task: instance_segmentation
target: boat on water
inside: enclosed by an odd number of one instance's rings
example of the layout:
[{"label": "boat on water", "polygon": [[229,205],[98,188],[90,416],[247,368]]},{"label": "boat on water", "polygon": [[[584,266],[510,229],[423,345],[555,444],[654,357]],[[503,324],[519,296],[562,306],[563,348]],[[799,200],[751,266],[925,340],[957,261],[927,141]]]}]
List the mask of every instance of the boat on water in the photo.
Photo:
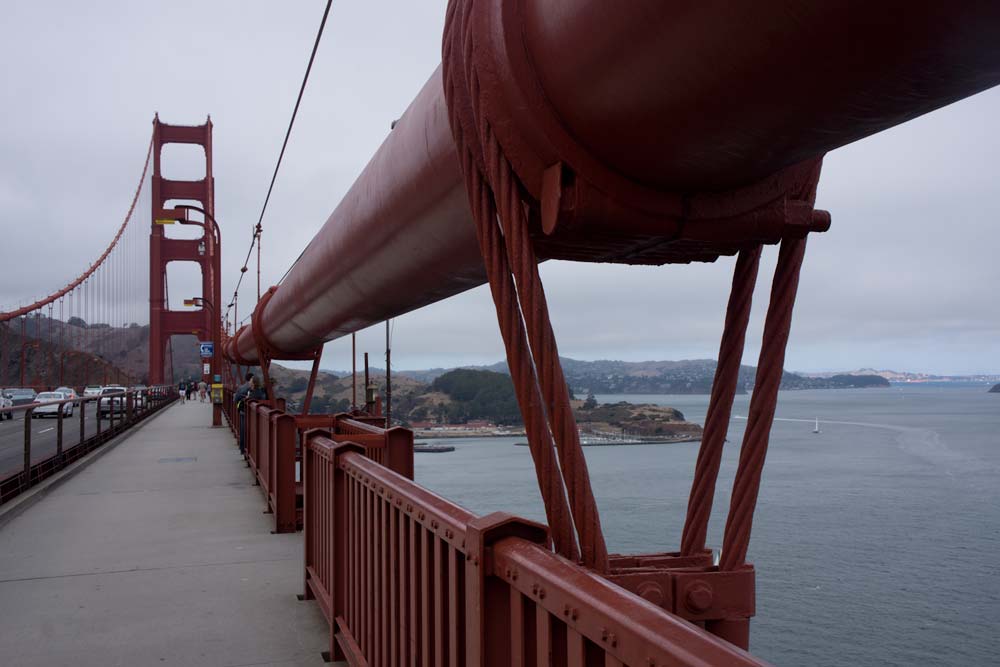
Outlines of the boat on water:
[{"label": "boat on water", "polygon": [[443,453],[455,451],[455,447],[450,445],[432,444],[415,444],[412,450],[416,453]]}]

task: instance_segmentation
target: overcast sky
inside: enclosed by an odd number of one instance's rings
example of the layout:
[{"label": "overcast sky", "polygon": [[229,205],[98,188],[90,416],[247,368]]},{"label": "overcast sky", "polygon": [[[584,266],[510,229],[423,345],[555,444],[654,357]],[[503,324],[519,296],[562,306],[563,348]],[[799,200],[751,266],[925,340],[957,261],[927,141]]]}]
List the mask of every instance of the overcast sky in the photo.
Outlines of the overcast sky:
[{"label": "overcast sky", "polygon": [[[0,309],[52,292],[84,269],[106,245],[127,208],[145,156],[153,114],[172,124],[199,124],[209,112],[215,125],[216,214],[223,228],[223,296],[231,294],[258,215],[324,5],[324,2],[5,2],[0,41]],[[1000,372],[1000,245],[999,90],[992,90],[827,155],[817,205],[833,212],[832,231],[810,239],[785,366],[799,370],[843,370],[866,366],[938,373]],[[274,284],[325,220],[439,61],[445,2],[336,1],[264,224],[264,285]],[[711,265],[644,268],[551,262],[542,267],[561,353],[579,359],[677,359],[716,356],[733,260],[725,259]],[[492,362],[504,356],[488,289],[483,287],[395,320],[392,360],[399,369]],[[769,279],[760,281],[746,362],[755,364]],[[192,156],[180,150],[164,157],[165,176],[194,177]],[[171,269],[169,280],[174,297],[196,295],[198,276]],[[349,339],[327,345],[324,367],[349,368]],[[382,356],[384,331],[379,326],[359,336],[360,348]],[[776,251],[769,247],[761,275],[769,277]],[[249,304],[254,296],[245,289],[240,303]]]}]

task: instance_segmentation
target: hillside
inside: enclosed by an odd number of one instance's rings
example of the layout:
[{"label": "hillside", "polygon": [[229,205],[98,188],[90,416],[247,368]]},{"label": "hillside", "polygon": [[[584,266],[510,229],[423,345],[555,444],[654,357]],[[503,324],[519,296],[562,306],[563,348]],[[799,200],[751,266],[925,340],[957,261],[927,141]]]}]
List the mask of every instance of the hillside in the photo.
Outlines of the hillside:
[{"label": "hillside", "polygon": [[991,388],[988,393],[1000,393],[1000,383],[998,383]]},{"label": "hillside", "polygon": [[[710,394],[717,363],[713,359],[629,362],[612,360],[584,361],[562,357],[563,370],[569,385],[577,394]],[[888,382],[881,379],[859,379],[863,374],[832,374],[822,377],[807,376],[785,371],[782,378],[782,389],[790,390],[888,386]],[[450,369],[434,368],[435,369],[394,371],[394,375],[405,376],[423,383],[431,383]],[[744,365],[739,372],[738,393],[745,393],[753,388],[756,371],[756,367]],[[474,370],[507,373],[506,361],[486,366],[465,367]]]},{"label": "hillside", "polygon": [[[141,383],[148,382],[149,326],[132,323],[127,327],[112,327],[103,323],[88,323],[76,316],[65,322],[56,318],[30,317],[24,323],[25,335],[28,345],[25,350],[25,380],[28,385],[54,385],[59,383],[59,368],[62,363],[62,378],[64,383],[76,386],[105,381],[103,364],[92,360],[95,355],[136,378]],[[19,326],[0,326],[0,386],[13,386],[20,383],[20,359],[22,340]],[[175,378],[201,377],[201,367],[196,336],[173,336],[172,349]],[[114,376],[109,376],[107,381],[115,381]]]}]

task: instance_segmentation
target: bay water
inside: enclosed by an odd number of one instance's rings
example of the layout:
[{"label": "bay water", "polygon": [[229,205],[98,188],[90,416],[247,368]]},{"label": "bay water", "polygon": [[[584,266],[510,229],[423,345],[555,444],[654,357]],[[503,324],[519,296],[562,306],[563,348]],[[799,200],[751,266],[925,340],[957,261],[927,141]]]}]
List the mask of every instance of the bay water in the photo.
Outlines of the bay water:
[{"label": "bay water", "polygon": [[[1000,396],[979,385],[909,385],[881,389],[781,391],[758,501],[748,559],[757,569],[757,614],[751,624],[751,652],[778,665],[1000,665]],[[584,449],[610,552],[647,553],[678,550],[698,442],[651,446],[588,447]],[[521,438],[431,440],[456,446],[454,453],[416,455],[416,481],[474,512],[504,511],[545,522],[528,448],[514,446]],[[750,396],[736,397],[709,533],[709,547],[719,549]],[[708,396],[629,395],[596,397],[602,403],[623,400],[676,407],[690,420],[703,424]],[[811,432],[818,417],[821,434]]]}]

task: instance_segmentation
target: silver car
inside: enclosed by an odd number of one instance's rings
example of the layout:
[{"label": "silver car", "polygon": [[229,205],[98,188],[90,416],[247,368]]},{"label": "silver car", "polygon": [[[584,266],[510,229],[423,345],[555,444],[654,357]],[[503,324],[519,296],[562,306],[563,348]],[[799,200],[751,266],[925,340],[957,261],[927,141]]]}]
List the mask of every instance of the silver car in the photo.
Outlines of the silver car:
[{"label": "silver car", "polygon": [[69,398],[64,392],[42,392],[36,396],[35,402],[42,404],[32,410],[32,418],[42,418],[48,416],[58,416],[59,412],[62,411],[63,416],[73,416],[73,403],[59,403]]},{"label": "silver car", "polygon": [[99,416],[111,415],[112,409],[115,413],[120,415],[124,413],[127,407],[126,388],[121,386],[106,386],[101,391],[101,397],[98,402],[98,410]]},{"label": "silver car", "polygon": [[13,420],[13,412],[9,409],[13,407],[13,401],[7,394],[6,390],[0,390],[0,422],[4,419]]}]

